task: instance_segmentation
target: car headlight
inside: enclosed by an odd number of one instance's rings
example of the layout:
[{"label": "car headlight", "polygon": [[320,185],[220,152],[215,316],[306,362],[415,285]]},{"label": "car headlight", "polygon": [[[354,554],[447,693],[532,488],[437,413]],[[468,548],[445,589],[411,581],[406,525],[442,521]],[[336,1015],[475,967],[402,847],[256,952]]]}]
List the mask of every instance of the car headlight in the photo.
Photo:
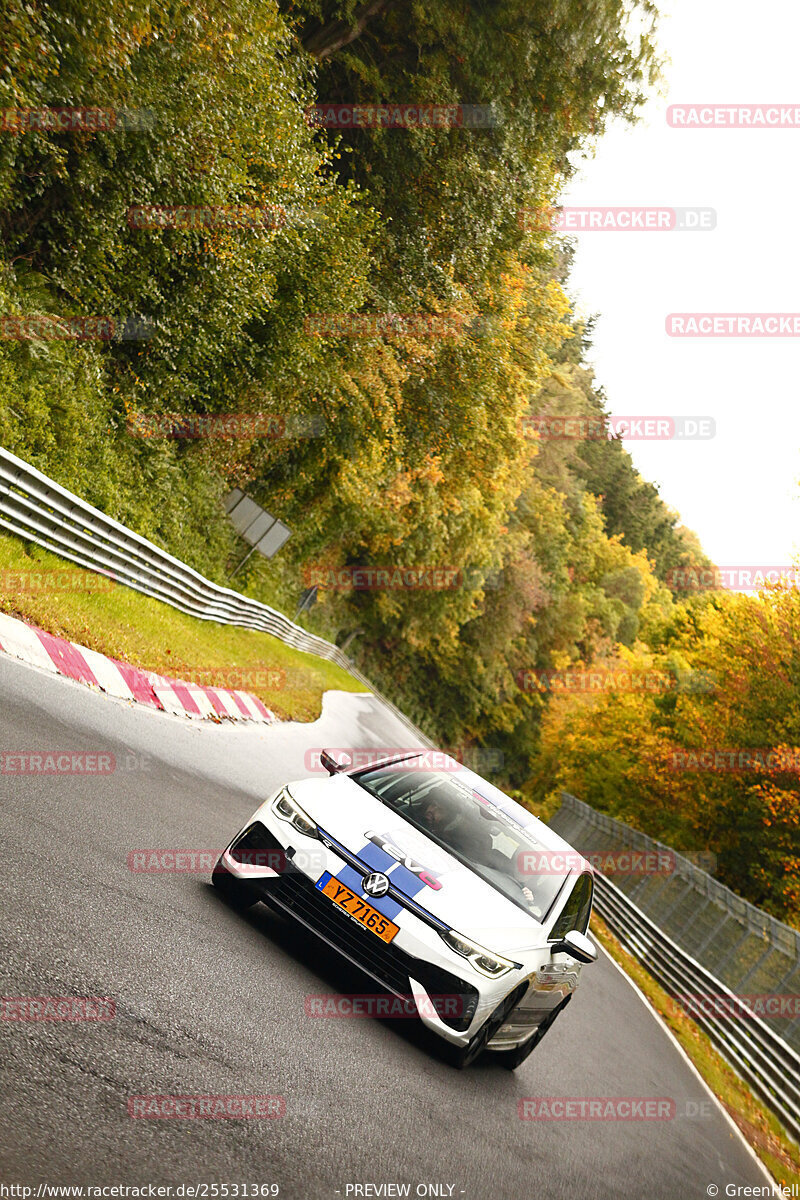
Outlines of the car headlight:
[{"label": "car headlight", "polygon": [[498,978],[514,968],[517,964],[484,948],[454,931],[450,930],[446,932],[441,932],[440,936],[451,949],[469,961],[477,971],[491,978]]},{"label": "car headlight", "polygon": [[291,824],[297,831],[309,837],[315,838],[319,837],[317,826],[299,804],[293,799],[288,790],[285,788],[280,791],[273,804],[273,809],[277,816]]}]

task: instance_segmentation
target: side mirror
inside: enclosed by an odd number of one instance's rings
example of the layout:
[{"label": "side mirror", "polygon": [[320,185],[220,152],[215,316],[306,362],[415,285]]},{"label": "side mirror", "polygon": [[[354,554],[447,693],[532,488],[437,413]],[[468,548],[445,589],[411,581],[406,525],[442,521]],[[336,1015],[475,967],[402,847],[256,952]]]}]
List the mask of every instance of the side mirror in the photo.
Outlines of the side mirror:
[{"label": "side mirror", "polygon": [[572,930],[565,934],[561,941],[554,943],[551,948],[551,954],[565,953],[582,963],[589,964],[595,962],[597,958],[597,951],[595,946],[588,937],[576,930]]},{"label": "side mirror", "polygon": [[352,766],[352,759],[349,755],[342,751],[337,751],[333,754],[327,750],[323,750],[320,757],[320,763],[327,771],[329,775],[333,775],[341,771],[346,770]]}]

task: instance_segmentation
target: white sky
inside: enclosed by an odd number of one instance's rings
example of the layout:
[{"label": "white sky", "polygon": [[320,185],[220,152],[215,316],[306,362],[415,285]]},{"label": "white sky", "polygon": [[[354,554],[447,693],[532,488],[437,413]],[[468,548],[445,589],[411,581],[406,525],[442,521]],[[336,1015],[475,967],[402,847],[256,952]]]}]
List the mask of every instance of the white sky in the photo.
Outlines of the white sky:
[{"label": "white sky", "polygon": [[672,129],[666,123],[666,106],[678,103],[800,103],[800,2],[793,0],[697,0],[661,0],[660,50],[671,58],[665,69],[666,95],[652,98],[636,128],[612,127],[563,196],[564,205],[704,206],[716,209],[717,227],[711,232],[587,232],[576,235],[577,249],[570,289],[581,313],[599,313],[592,358],[612,414],[698,414],[714,416],[718,432],[712,441],[626,441],[640,474],[659,485],[663,498],[699,536],[706,551],[719,566],[790,564],[800,552],[800,338],[673,338],[665,333],[665,316],[671,312],[800,312],[800,129]]}]

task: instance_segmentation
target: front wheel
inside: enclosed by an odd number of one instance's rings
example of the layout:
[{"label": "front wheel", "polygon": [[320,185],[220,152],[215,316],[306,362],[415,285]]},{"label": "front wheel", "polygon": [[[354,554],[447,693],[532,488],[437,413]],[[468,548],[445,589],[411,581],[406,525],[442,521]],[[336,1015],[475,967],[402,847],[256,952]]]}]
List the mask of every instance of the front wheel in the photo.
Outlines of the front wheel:
[{"label": "front wheel", "polygon": [[223,898],[230,906],[242,911],[251,907],[257,902],[255,897],[251,894],[246,885],[232,875],[224,865],[220,857],[213,869],[211,879],[214,886],[220,893]]},{"label": "front wheel", "polygon": [[527,983],[523,983],[501,1002],[483,1025],[465,1046],[459,1047],[448,1044],[445,1049],[446,1060],[457,1069],[463,1069],[472,1064],[484,1050],[489,1041],[493,1038],[527,989]]},{"label": "front wheel", "polygon": [[566,998],[542,1023],[528,1041],[512,1050],[506,1051],[494,1051],[497,1058],[506,1069],[513,1070],[522,1064],[538,1045],[556,1019],[572,998],[572,992]]}]

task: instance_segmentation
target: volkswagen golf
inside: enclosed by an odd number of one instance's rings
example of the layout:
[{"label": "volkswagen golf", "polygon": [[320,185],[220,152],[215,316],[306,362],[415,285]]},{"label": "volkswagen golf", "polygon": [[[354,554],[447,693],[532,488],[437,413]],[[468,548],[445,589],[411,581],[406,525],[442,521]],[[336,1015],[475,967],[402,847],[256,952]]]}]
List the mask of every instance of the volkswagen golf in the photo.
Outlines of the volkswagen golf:
[{"label": "volkswagen golf", "polygon": [[487,1049],[512,1070],[525,1060],[569,1002],[578,986],[582,965],[595,961],[597,950],[586,935],[592,906],[593,874],[589,864],[547,826],[489,782],[448,756],[411,751],[355,769],[344,755],[321,753],[326,776],[287,783],[265,801],[233,839],[213,869],[213,883],[236,907],[245,908],[261,901],[305,926],[387,991],[413,1004],[419,1018],[443,1040],[443,1053],[455,1066],[465,1067]]}]

